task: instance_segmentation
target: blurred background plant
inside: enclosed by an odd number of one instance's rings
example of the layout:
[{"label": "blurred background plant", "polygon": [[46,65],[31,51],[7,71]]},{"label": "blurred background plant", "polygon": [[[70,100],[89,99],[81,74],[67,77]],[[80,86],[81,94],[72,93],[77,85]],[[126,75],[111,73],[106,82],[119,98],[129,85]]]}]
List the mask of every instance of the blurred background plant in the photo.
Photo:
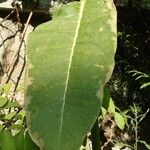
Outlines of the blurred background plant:
[{"label": "blurred background plant", "polygon": [[0,150],[39,150],[39,149],[34,143],[28,133],[26,126],[25,115],[26,117],[25,109],[24,111],[22,100],[23,102],[23,97],[20,95],[19,95],[23,90],[24,89],[23,86],[19,86],[19,87],[16,92],[17,93],[15,96],[13,92],[11,92],[12,86],[12,84],[6,84],[0,87]]}]

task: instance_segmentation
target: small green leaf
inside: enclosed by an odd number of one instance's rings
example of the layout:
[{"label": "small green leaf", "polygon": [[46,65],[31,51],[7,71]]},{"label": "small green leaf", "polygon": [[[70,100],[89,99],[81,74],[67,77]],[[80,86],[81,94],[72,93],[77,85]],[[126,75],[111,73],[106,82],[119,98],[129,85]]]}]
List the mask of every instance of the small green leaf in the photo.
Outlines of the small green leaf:
[{"label": "small green leaf", "polygon": [[150,86],[150,82],[146,83],[145,83],[139,88],[141,89],[145,88],[149,86]]},{"label": "small green leaf", "polygon": [[8,102],[8,103],[1,108],[0,109],[0,110],[10,108],[14,107],[12,108],[17,107],[21,107],[19,103],[16,101],[13,102],[9,101]]},{"label": "small green leaf", "polygon": [[115,106],[113,100],[110,98],[108,110],[109,113],[115,113]]},{"label": "small green leaf", "polygon": [[117,125],[121,130],[123,130],[125,126],[125,120],[123,116],[117,112],[114,113],[114,118]]},{"label": "small green leaf", "polygon": [[18,91],[24,91],[24,86],[25,86],[23,82],[21,85],[20,84],[17,90]]},{"label": "small green leaf", "polygon": [[3,125],[0,124],[0,132],[3,128]]},{"label": "small green leaf", "polygon": [[107,110],[105,108],[101,107],[101,111],[103,116],[105,116],[107,112]]},{"label": "small green leaf", "polygon": [[23,120],[26,115],[26,112],[22,110],[22,111],[19,112],[16,117],[18,119]]},{"label": "small green leaf", "polygon": [[4,118],[5,114],[0,114],[0,120]]},{"label": "small green leaf", "polygon": [[118,32],[117,35],[117,37],[121,37],[123,34],[123,32]]},{"label": "small green leaf", "polygon": [[3,84],[4,93],[7,94],[9,93],[12,86],[13,85],[9,83],[4,85]]},{"label": "small green leaf", "polygon": [[2,107],[7,103],[8,99],[4,97],[0,96],[0,107]]},{"label": "small green leaf", "polygon": [[27,133],[25,136],[24,150],[40,150],[38,146],[33,142],[29,134]]},{"label": "small green leaf", "polygon": [[14,136],[16,146],[16,150],[23,150],[24,146],[24,133],[25,132],[21,131]]},{"label": "small green leaf", "polygon": [[16,112],[12,112],[8,114],[3,118],[6,120],[11,120],[16,114]]},{"label": "small green leaf", "polygon": [[9,129],[18,130],[22,130],[23,128],[22,124],[14,124],[10,126]]},{"label": "small green leaf", "polygon": [[1,136],[1,141],[0,142],[1,146],[1,150],[17,150],[15,144],[14,138],[10,132],[5,130],[4,130],[0,132]]},{"label": "small green leaf", "polygon": [[123,116],[125,123],[125,124],[129,129],[128,117],[127,112],[128,114],[128,110],[127,110],[123,112],[121,112],[122,117]]}]

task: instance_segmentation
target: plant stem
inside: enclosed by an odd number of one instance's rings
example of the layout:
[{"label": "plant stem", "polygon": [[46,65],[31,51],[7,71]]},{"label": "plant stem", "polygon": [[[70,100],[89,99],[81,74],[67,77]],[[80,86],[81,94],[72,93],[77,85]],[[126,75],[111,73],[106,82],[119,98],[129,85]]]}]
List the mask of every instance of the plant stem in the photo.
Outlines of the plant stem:
[{"label": "plant stem", "polygon": [[135,109],[135,129],[134,127],[135,133],[135,150],[137,150],[138,146],[138,119],[137,121],[138,117],[138,112],[137,108],[133,108]]}]

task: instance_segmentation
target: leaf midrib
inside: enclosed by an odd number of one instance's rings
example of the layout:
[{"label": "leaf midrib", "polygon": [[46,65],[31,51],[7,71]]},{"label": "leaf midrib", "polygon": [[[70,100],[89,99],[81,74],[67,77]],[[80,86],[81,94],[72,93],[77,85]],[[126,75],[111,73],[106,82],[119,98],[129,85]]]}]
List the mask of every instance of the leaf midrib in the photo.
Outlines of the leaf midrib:
[{"label": "leaf midrib", "polygon": [[63,99],[63,103],[61,113],[60,123],[59,134],[59,138],[61,138],[62,128],[63,125],[64,111],[66,99],[66,94],[67,92],[69,79],[71,66],[72,58],[73,56],[76,43],[79,33],[79,32],[81,21],[83,14],[84,9],[86,1],[87,0],[81,0],[80,3],[80,7],[79,16],[76,29],[74,38],[73,43],[71,50],[71,55],[68,68],[67,74],[67,78],[66,80],[64,94]]}]

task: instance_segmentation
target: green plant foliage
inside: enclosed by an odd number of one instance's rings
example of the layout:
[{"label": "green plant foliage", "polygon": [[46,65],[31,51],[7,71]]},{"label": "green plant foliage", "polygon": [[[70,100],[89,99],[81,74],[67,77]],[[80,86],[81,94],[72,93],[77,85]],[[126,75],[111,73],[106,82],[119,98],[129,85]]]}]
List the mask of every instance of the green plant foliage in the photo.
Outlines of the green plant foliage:
[{"label": "green plant foliage", "polygon": [[137,142],[144,144],[147,149],[150,150],[150,145],[145,142],[145,141],[140,140]]},{"label": "green plant foliage", "polygon": [[0,132],[3,128],[3,125],[0,124]]},{"label": "green plant foliage", "polygon": [[39,150],[39,148],[32,140],[28,133],[26,133],[24,143],[24,149],[22,150]]},{"label": "green plant foliage", "polygon": [[23,150],[24,148],[24,133],[25,132],[21,131],[14,136],[16,148],[18,150]]},{"label": "green plant foliage", "polygon": [[3,131],[5,130],[1,131],[0,132],[0,137],[1,135],[0,140],[0,149],[3,150],[16,150],[15,140],[14,139],[12,135],[9,131]]},{"label": "green plant foliage", "polygon": [[144,83],[140,88],[141,89],[148,87],[150,87],[150,82],[146,82],[148,83]]},{"label": "green plant foliage", "polygon": [[107,114],[107,110],[105,108],[101,107],[101,112],[103,117]]},{"label": "green plant foliage", "polygon": [[0,150],[39,150],[39,149],[36,145],[31,139],[28,133],[25,133],[23,130],[18,133],[14,136],[12,135],[10,131],[6,130],[2,130],[1,132],[0,130]]},{"label": "green plant foliage", "polygon": [[115,113],[115,105],[112,99],[110,98],[108,110],[109,113]]},{"label": "green plant foliage", "polygon": [[5,115],[4,119],[7,120],[11,120],[16,114],[16,112],[12,112],[10,113],[6,115]]},{"label": "green plant foliage", "polygon": [[114,114],[114,118],[116,123],[118,127],[122,130],[125,128],[125,119],[124,118],[120,113],[116,112]]},{"label": "green plant foliage", "polygon": [[20,107],[20,105],[17,101],[13,101],[15,102],[8,100],[10,101],[6,101],[8,102],[2,107],[0,107],[0,110],[3,110],[9,108]]},{"label": "green plant foliage", "polygon": [[25,125],[25,118],[26,114],[21,105],[14,99],[10,96],[12,85],[10,84],[5,84],[0,87],[0,131],[5,130],[10,131],[10,130],[14,133],[19,132],[21,129],[23,132]]},{"label": "green plant foliage", "polygon": [[[128,71],[128,73],[131,73],[134,78],[135,76],[135,80],[147,79],[150,80],[150,76],[142,72],[135,70],[131,70],[133,71]],[[139,88],[142,89],[150,86],[150,82],[149,81],[145,83],[142,83],[141,87]]]},{"label": "green plant foliage", "polygon": [[138,143],[141,143],[145,145],[145,148],[146,146],[149,150],[149,145],[144,141],[140,140],[140,138],[138,134],[139,134],[139,125],[146,116],[148,114],[149,110],[149,109],[145,112],[144,113],[141,111],[141,107],[134,103],[133,106],[130,106],[130,109],[129,112],[132,113],[128,115],[128,120],[129,120],[132,127],[133,132],[134,130],[135,137],[135,141],[134,146],[133,146],[135,150],[138,150]]},{"label": "green plant foliage", "polygon": [[30,68],[28,72],[29,78],[28,77],[27,100],[27,121],[29,130],[35,142],[44,150],[75,150],[79,148],[85,135],[90,129],[98,116],[100,108],[100,100],[102,100],[103,94],[103,87],[105,83],[109,78],[112,72],[114,61],[114,55],[116,47],[116,11],[112,0],[81,0],[81,2],[74,2],[60,8],[54,12],[53,20],[37,27],[33,33],[29,36],[28,43],[28,64]]},{"label": "green plant foliage", "polygon": [[150,1],[148,0],[142,0],[141,3],[142,3],[142,7],[148,9],[150,9]]},{"label": "green plant foliage", "polygon": [[2,85],[4,86],[0,86],[0,92],[7,94],[9,93],[12,86],[13,85],[9,83],[7,84]]},{"label": "green plant foliage", "polygon": [[[115,105],[113,100],[112,99],[111,97],[109,100],[109,102],[108,109],[106,109],[102,107],[101,106],[101,110],[103,118],[109,114],[111,114],[114,118],[116,124],[122,131],[125,127],[126,123],[126,115],[118,109]],[[115,111],[117,110],[120,112]]]},{"label": "green plant foliage", "polygon": [[0,108],[4,106],[7,102],[8,101],[7,98],[3,97],[0,96]]}]

